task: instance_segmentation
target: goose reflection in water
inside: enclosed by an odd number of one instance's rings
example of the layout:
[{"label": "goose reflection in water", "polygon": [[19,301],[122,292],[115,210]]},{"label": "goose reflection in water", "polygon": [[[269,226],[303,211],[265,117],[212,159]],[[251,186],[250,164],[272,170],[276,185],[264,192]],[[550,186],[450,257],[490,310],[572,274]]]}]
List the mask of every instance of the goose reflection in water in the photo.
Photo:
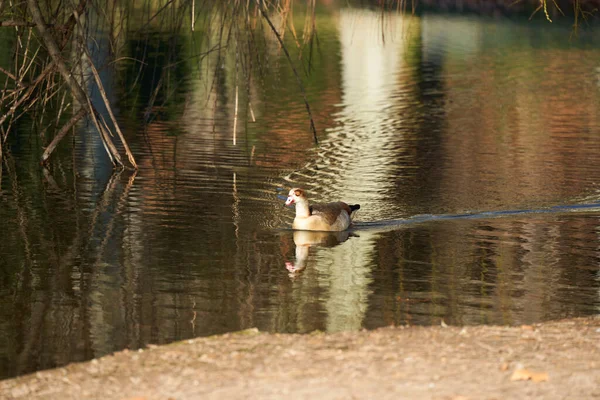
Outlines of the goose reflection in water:
[{"label": "goose reflection in water", "polygon": [[305,269],[307,265],[310,247],[315,246],[332,248],[346,241],[350,237],[355,235],[348,231],[334,232],[308,231],[296,230],[293,234],[293,239],[296,247],[295,250],[295,262],[287,261],[285,264],[286,268],[289,272],[290,278],[295,278]]}]

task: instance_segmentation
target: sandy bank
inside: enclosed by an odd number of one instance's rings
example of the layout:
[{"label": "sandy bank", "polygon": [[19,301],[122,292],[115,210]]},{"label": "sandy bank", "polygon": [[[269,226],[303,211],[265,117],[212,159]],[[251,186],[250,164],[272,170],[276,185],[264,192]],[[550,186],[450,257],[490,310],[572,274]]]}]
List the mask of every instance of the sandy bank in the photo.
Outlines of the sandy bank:
[{"label": "sandy bank", "polygon": [[0,397],[10,399],[241,399],[249,398],[336,399],[366,398],[389,399],[503,399],[510,398],[579,399],[600,398],[600,317],[559,321],[519,327],[478,326],[474,327],[402,327],[350,333],[291,335],[259,333],[253,330],[187,341],[136,351],[124,351],[92,361],[36,373],[0,382]]}]

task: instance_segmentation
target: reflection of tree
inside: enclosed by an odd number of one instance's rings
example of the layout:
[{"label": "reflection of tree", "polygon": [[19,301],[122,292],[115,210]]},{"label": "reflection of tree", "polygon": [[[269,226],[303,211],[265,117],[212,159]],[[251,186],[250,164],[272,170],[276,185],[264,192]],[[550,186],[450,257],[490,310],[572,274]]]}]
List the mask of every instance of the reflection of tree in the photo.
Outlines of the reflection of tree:
[{"label": "reflection of tree", "polygon": [[[2,243],[10,247],[21,244],[25,245],[23,262],[5,265],[19,268],[8,276],[17,280],[9,286],[18,287],[9,315],[19,315],[12,323],[23,327],[12,327],[6,331],[22,331],[23,335],[11,339],[15,353],[6,364],[15,370],[2,370],[2,374],[24,373],[28,371],[73,361],[73,351],[82,359],[87,359],[103,349],[92,344],[89,335],[98,336],[92,318],[95,312],[111,314],[120,307],[107,307],[103,302],[95,303],[94,288],[106,275],[101,273],[108,254],[112,253],[116,234],[115,227],[123,212],[135,176],[130,177],[126,185],[120,190],[120,175],[112,177],[89,213],[82,211],[80,199],[74,202],[59,186],[52,175],[46,170],[47,190],[41,198],[36,192],[24,192],[19,187],[19,176],[11,165],[14,159],[10,156],[6,161],[9,180],[13,189],[14,203],[17,208],[14,224],[19,227],[20,236]],[[57,202],[66,202],[75,215],[54,212]],[[117,329],[118,325],[103,323],[101,329]],[[112,343],[109,351],[114,350],[115,341],[104,338],[102,343]],[[11,254],[7,249],[2,248],[3,254]],[[65,230],[64,225],[70,225],[70,229]]]},{"label": "reflection of tree", "polygon": [[[438,324],[441,320],[453,324],[520,324],[560,317],[581,315],[581,305],[593,301],[597,283],[593,278],[598,269],[597,251],[582,243],[596,240],[594,218],[583,216],[548,216],[522,219],[501,219],[473,221],[434,222],[381,234],[377,243],[376,268],[373,272],[374,288],[370,301],[369,311],[365,317],[365,326],[371,328],[387,324]],[[580,237],[574,240],[574,232],[578,232]],[[573,252],[573,246],[583,250]]]},{"label": "reflection of tree", "polygon": [[[155,118],[163,120],[175,120],[179,118],[185,109],[185,98],[180,94],[188,92],[189,78],[191,73],[189,62],[186,62],[184,48],[185,37],[165,34],[157,31],[147,31],[142,35],[130,35],[127,41],[128,50],[123,52],[138,62],[134,63],[128,63],[119,75],[121,81],[120,106],[133,111],[131,124],[143,117],[147,122]],[[169,115],[164,115],[169,111]]]}]

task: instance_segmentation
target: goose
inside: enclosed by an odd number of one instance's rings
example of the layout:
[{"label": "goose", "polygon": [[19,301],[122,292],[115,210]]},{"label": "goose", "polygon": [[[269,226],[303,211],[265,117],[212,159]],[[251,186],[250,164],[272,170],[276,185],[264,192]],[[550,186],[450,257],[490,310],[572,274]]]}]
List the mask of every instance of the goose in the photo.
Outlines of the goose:
[{"label": "goose", "polygon": [[330,203],[309,205],[308,199],[304,190],[299,188],[294,188],[289,191],[285,206],[295,204],[296,208],[296,215],[292,225],[293,229],[298,230],[321,231],[344,231],[351,225],[353,212],[360,209],[360,205],[349,205],[343,202],[334,202]]}]

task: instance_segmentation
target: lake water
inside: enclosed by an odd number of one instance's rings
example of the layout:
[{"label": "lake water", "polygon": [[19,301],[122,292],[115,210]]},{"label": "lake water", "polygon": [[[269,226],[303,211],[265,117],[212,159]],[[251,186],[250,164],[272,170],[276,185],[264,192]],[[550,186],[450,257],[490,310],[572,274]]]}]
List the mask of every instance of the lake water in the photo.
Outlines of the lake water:
[{"label": "lake water", "polygon": [[[569,26],[549,22],[436,15],[407,17],[355,9],[323,10],[317,16],[319,47],[303,53],[304,69],[293,52],[315,119],[319,142],[316,147],[297,82],[274,38],[269,35],[250,86],[231,53],[219,60],[213,53],[200,65],[189,57],[200,45],[192,40],[202,34],[182,34],[172,55],[159,34],[150,38],[144,73],[135,62],[102,72],[105,85],[140,168],[114,174],[91,124],[81,124],[72,142],[62,145],[46,171],[39,166],[40,146],[46,142],[24,124],[10,141],[11,155],[4,158],[0,196],[0,379],[100,356],[119,350],[256,327],[262,331],[296,333],[369,329],[391,325],[488,324],[517,325],[568,317],[598,315],[600,308],[600,34],[591,30],[573,38]],[[304,187],[313,201],[343,201],[362,204],[351,232],[328,234],[290,231],[293,209],[284,208],[282,198],[291,187]],[[162,67],[176,62],[151,108],[146,109]],[[121,56],[140,57],[139,43],[132,39]]]}]

